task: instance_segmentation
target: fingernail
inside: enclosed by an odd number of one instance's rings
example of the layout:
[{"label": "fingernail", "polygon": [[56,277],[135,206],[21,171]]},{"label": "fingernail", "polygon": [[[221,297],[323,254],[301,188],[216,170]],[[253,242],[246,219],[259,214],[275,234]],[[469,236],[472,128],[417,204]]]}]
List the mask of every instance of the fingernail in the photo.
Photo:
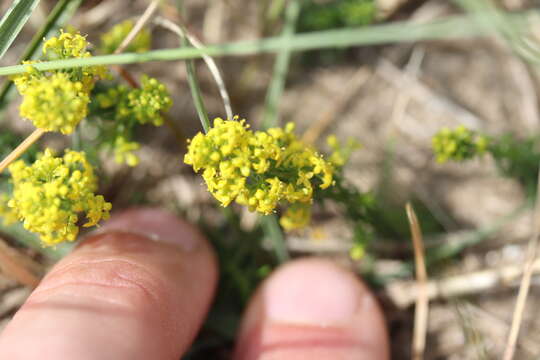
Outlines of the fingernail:
[{"label": "fingernail", "polygon": [[302,263],[300,266],[295,264],[286,266],[269,279],[264,290],[264,297],[267,315],[273,322],[322,326],[343,324],[349,322],[351,318],[358,310],[362,293],[353,275],[327,261],[315,260]]},{"label": "fingernail", "polygon": [[193,251],[201,242],[201,236],[193,226],[182,220],[173,214],[162,210],[149,208],[138,208],[136,209],[127,210],[117,214],[113,214],[110,220],[105,223],[98,231],[100,233],[111,231],[122,231],[141,235],[153,240],[173,244],[179,246],[185,251]]}]

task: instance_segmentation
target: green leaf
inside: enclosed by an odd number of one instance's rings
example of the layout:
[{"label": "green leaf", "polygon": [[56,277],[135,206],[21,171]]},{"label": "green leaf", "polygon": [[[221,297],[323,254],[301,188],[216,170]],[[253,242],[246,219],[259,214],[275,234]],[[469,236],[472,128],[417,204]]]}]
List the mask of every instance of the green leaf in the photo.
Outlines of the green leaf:
[{"label": "green leaf", "polygon": [[39,2],[39,0],[15,0],[7,12],[0,21],[0,58],[2,58],[5,53],[15,39],[33,11]]}]

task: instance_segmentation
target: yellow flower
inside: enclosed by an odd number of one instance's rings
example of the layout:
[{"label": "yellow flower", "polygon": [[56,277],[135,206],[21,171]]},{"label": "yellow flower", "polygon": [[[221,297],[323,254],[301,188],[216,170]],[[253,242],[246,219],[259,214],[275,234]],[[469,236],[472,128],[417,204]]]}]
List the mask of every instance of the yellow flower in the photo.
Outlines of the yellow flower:
[{"label": "yellow flower", "polygon": [[[100,51],[105,54],[112,54],[118,47],[134,27],[134,22],[131,20],[128,20],[116,25],[107,32],[101,35],[101,40]],[[143,27],[123,52],[134,52],[139,53],[148,51],[150,49],[151,39],[150,31]]]},{"label": "yellow flower", "polygon": [[311,217],[311,205],[306,203],[294,203],[287,209],[280,219],[280,223],[283,228],[287,231],[303,228],[309,224]]},{"label": "yellow flower", "polygon": [[330,135],[327,139],[327,144],[333,151],[330,156],[328,160],[334,167],[339,168],[343,167],[348,161],[353,151],[360,148],[361,146],[359,142],[352,138],[348,139],[345,145],[343,145],[340,143],[335,135]]},{"label": "yellow flower", "polygon": [[[27,72],[11,77],[23,99],[20,109],[21,116],[27,118],[33,122],[36,127],[49,131],[57,131],[67,134],[71,133],[82,119],[87,115],[91,92],[97,79],[107,77],[106,67],[102,66],[94,66],[78,68],[71,68],[52,71],[39,71],[32,65],[40,61],[26,61]],[[76,32],[62,32],[58,37],[52,37],[43,44],[43,53],[47,60],[77,58],[86,58],[92,55],[86,50],[88,43],[85,37]]]},{"label": "yellow flower", "polygon": [[49,77],[38,78],[31,81],[24,91],[24,97],[20,109],[21,116],[30,120],[37,127],[49,131],[58,131],[64,134],[68,134],[72,132],[78,124],[87,114],[88,104],[90,100],[88,95],[83,89],[82,83],[78,82],[72,82],[65,73],[56,73]]},{"label": "yellow flower", "polygon": [[365,253],[365,248],[363,245],[359,244],[355,244],[349,251],[349,255],[352,260],[356,260],[356,261],[360,260],[364,257]]},{"label": "yellow flower", "polygon": [[291,123],[284,128],[273,128],[266,131],[252,132],[244,120],[239,120],[236,116],[234,120],[215,119],[214,125],[207,134],[198,133],[189,143],[188,151],[184,159],[185,163],[193,166],[196,172],[201,172],[211,194],[225,207],[233,201],[246,206],[252,211],[268,214],[273,213],[280,202],[311,204],[314,189],[318,187],[323,189],[333,184],[333,166],[311,147],[299,140],[293,132],[295,126]]},{"label": "yellow flower", "polygon": [[132,153],[140,148],[140,144],[136,142],[131,142],[127,140],[124,136],[118,136],[115,140],[114,147],[115,161],[120,164],[125,163],[130,166],[135,166],[139,164],[139,159],[137,155]]},{"label": "yellow flower", "polygon": [[86,50],[88,43],[85,36],[83,36],[79,33],[65,32],[63,29],[58,37],[53,37],[44,42],[42,53],[51,59],[83,58],[91,56],[87,49]]},{"label": "yellow flower", "polygon": [[55,157],[48,148],[35,163],[28,165],[21,160],[12,164],[9,168],[12,175],[13,188],[13,198],[8,202],[8,206],[16,213],[18,218],[24,221],[23,225],[28,230],[39,234],[44,246],[54,245],[64,241],[75,241],[79,230],[77,225],[81,212],[86,215],[87,221],[83,226],[87,227],[96,225],[100,220],[108,218],[111,204],[105,201],[103,196],[94,194],[97,188],[97,179],[92,167],[82,152],[67,150],[63,157]]},{"label": "yellow flower", "polygon": [[172,104],[172,100],[165,85],[156,79],[143,75],[141,79],[141,88],[131,90],[127,96],[128,100],[126,105],[127,107],[127,111],[141,124],[151,123],[155,126],[161,126],[164,120],[161,113],[168,111]]},{"label": "yellow flower", "polygon": [[8,206],[8,203],[10,199],[8,195],[5,193],[0,193],[0,216],[3,220],[4,226],[8,226],[18,221],[19,220],[16,211],[15,211]]},{"label": "yellow flower", "polygon": [[[65,32],[62,29],[60,35],[49,39],[43,44],[43,53],[47,60],[78,58],[87,58],[92,56],[87,49],[89,44],[85,37],[78,32],[72,31]],[[103,66],[90,66],[86,67],[58,70],[58,72],[68,73],[72,81],[82,83],[84,91],[88,93],[92,90],[96,79],[108,77],[106,68]]]},{"label": "yellow flower", "polygon": [[475,132],[463,126],[459,126],[453,130],[446,128],[441,129],[432,139],[432,146],[438,162],[443,163],[449,160],[460,161],[470,159],[477,155],[483,154],[487,149],[489,145],[489,140],[484,136],[479,135]]},{"label": "yellow flower", "polygon": [[122,122],[134,120],[141,124],[151,123],[155,126],[161,126],[164,121],[162,113],[168,111],[172,105],[172,99],[165,85],[156,79],[144,75],[141,79],[141,88],[129,89],[122,85],[108,89],[107,93],[98,94],[96,98],[101,108],[111,108],[116,106],[115,113],[115,117],[118,122]]}]

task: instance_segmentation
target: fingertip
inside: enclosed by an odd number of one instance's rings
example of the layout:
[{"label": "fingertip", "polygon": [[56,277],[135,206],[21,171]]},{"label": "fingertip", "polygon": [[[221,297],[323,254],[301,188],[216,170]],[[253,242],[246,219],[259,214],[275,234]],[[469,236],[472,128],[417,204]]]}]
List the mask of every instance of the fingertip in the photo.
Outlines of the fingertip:
[{"label": "fingertip", "polygon": [[388,342],[384,319],[375,299],[367,287],[350,272],[327,260],[309,258],[291,262],[279,269],[261,286],[249,307],[244,319],[236,351],[236,360],[269,359],[296,359],[304,358],[317,359],[340,358],[349,359],[388,359]]},{"label": "fingertip", "polygon": [[98,357],[102,359],[116,359],[177,358],[189,345],[202,323],[212,299],[217,279],[217,268],[214,254],[203,236],[192,226],[163,211],[145,208],[126,212],[116,215],[96,233],[88,236],[76,250],[58,263],[45,278],[0,336],[0,358],[34,359],[38,357],[44,360],[62,358],[92,359]]}]

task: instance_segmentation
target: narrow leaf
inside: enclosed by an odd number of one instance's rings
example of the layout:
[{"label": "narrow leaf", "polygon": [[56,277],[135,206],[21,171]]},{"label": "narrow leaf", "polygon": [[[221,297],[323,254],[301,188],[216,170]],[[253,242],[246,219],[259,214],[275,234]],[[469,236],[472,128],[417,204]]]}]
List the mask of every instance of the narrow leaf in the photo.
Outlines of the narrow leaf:
[{"label": "narrow leaf", "polygon": [[5,53],[15,39],[33,11],[39,2],[39,0],[15,0],[12,5],[0,21],[0,58],[2,58]]}]

